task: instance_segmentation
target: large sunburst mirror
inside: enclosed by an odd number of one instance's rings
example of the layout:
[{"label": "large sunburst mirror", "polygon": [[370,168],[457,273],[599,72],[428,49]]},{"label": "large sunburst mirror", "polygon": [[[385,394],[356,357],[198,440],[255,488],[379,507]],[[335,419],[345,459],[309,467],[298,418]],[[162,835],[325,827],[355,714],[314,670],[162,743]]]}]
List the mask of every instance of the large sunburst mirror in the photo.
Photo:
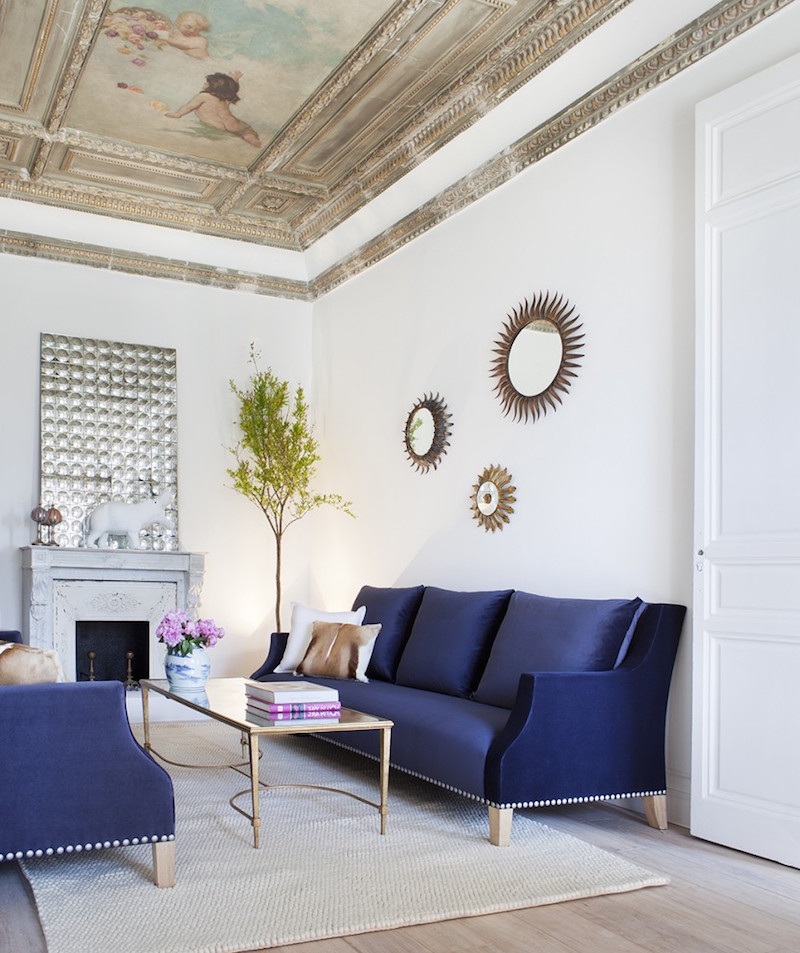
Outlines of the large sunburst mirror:
[{"label": "large sunburst mirror", "polygon": [[555,410],[562,401],[561,395],[567,392],[583,354],[581,350],[584,336],[575,310],[562,295],[552,295],[548,292],[537,294],[529,304],[527,300],[507,317],[493,352],[497,355],[492,362],[491,376],[498,378],[494,387],[502,402],[504,415],[512,414],[515,420],[535,420],[544,415],[549,407]]},{"label": "large sunburst mirror", "polygon": [[404,440],[406,452],[412,464],[420,472],[428,472],[431,468],[436,469],[446,451],[451,433],[452,414],[448,413],[446,404],[438,394],[431,393],[424,396],[415,403],[407,418],[404,433]]},{"label": "large sunburst mirror", "polygon": [[473,516],[486,531],[502,530],[505,524],[510,523],[510,515],[514,512],[512,504],[517,501],[514,495],[516,488],[511,482],[511,477],[505,468],[493,465],[486,468],[479,476],[476,484],[472,486],[471,505]]}]

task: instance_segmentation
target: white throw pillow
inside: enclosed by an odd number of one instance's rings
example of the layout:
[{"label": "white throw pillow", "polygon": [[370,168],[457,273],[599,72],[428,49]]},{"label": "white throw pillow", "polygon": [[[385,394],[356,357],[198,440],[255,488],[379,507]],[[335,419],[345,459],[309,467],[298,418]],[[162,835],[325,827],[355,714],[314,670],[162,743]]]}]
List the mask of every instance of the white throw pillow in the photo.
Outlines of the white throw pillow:
[{"label": "white throw pillow", "polygon": [[360,626],[366,612],[366,605],[353,611],[337,612],[326,612],[293,602],[290,630],[284,655],[274,672],[294,672],[304,657],[311,641],[313,621],[318,621],[348,623],[353,625]]}]

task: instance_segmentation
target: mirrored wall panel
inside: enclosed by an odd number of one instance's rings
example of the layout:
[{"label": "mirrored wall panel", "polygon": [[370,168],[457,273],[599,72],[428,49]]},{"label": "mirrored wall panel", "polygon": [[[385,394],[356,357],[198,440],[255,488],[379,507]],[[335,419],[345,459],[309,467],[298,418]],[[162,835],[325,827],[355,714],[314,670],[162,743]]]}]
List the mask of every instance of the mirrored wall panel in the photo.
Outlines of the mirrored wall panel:
[{"label": "mirrored wall panel", "polygon": [[[177,499],[177,416],[176,351],[171,349],[43,333],[40,348],[40,400],[41,506],[45,511],[56,507],[62,518],[53,528],[53,541],[60,546],[79,547],[86,543],[86,519],[96,506],[107,501],[134,503],[150,500],[169,490],[172,495],[167,514],[173,526],[155,524],[140,531],[137,548],[165,551],[178,550]],[[107,544],[113,548],[126,545],[124,538],[111,535]]]}]

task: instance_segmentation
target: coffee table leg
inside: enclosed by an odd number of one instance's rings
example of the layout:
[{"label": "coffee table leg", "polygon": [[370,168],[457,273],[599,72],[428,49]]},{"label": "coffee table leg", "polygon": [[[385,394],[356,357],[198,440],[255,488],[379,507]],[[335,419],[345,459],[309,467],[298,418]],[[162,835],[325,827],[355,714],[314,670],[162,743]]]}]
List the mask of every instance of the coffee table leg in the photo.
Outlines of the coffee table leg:
[{"label": "coffee table leg", "polygon": [[258,736],[248,732],[248,737],[251,783],[252,809],[252,819],[254,846],[257,850],[259,846],[260,815],[259,812],[259,760],[258,756],[259,748],[259,740]]},{"label": "coffee table leg", "polygon": [[386,831],[386,821],[388,813],[388,789],[391,735],[391,728],[381,728],[380,745],[380,796],[381,832],[382,836]]}]

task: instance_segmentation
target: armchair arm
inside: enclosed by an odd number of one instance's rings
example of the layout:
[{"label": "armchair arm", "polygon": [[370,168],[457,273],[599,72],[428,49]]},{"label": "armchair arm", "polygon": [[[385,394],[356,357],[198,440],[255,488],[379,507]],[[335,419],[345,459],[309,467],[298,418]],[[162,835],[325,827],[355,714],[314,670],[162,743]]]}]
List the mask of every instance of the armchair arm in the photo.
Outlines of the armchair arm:
[{"label": "armchair arm", "polygon": [[288,633],[272,633],[270,637],[270,642],[267,657],[260,667],[249,677],[253,679],[259,679],[261,676],[272,673],[282,658],[285,650],[288,638]]},{"label": "armchair arm", "polygon": [[662,792],[666,786],[664,741],[669,684],[685,609],[681,606],[650,605],[642,615],[628,656],[620,667],[611,671],[579,673],[526,673],[521,676],[516,701],[506,725],[487,753],[485,784],[488,799],[499,805],[535,805],[550,801],[593,799]]},{"label": "armchair arm", "polygon": [[3,746],[0,758],[0,788],[3,792],[4,821],[0,828],[0,859],[132,843],[172,840],[175,832],[173,791],[170,777],[135,741],[126,716],[124,687],[120,682],[68,683],[0,687],[0,725],[3,731]]}]

